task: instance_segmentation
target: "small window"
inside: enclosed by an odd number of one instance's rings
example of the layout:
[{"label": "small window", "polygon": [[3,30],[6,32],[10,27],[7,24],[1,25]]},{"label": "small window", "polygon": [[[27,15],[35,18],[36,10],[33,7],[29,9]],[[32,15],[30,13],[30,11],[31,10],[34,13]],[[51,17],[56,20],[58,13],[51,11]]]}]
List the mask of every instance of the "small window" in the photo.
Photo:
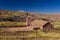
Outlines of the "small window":
[{"label": "small window", "polygon": [[33,30],[36,30],[41,29],[39,27],[37,28],[33,28]]}]

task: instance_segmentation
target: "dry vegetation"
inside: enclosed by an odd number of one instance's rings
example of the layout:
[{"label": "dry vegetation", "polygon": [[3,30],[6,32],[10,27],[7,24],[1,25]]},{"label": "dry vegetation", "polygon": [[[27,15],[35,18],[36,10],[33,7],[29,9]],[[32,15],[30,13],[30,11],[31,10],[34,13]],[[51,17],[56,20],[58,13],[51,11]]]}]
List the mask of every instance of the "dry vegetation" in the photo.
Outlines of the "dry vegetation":
[{"label": "dry vegetation", "polygon": [[[7,32],[3,30],[5,29],[1,28],[0,29],[0,40],[60,40],[60,15],[55,15],[49,14],[51,15],[47,14],[49,15],[45,14],[32,14],[30,15],[36,19],[46,19],[51,22],[54,26],[55,29],[56,27],[56,30],[48,32],[43,32],[42,30],[32,31],[26,31],[22,32],[24,31],[20,31],[8,32],[7,30]],[[24,21],[25,21],[25,18],[27,16],[25,12],[23,13],[24,12],[20,12],[6,11],[1,11],[0,9],[0,27],[19,27],[26,26],[26,23],[25,22],[20,22],[23,20]],[[17,20],[16,19],[20,20],[18,23]],[[12,21],[16,21],[17,22],[10,22]],[[18,16],[18,18],[15,17]],[[23,16],[24,18],[22,18]],[[7,21],[7,19],[8,19],[8,20]],[[21,20],[21,19],[22,19],[22,20]]]},{"label": "dry vegetation", "polygon": [[26,22],[0,22],[0,28],[3,27],[3,28],[6,27],[25,27],[26,26]]},{"label": "dry vegetation", "polygon": [[0,35],[0,40],[60,40],[60,34],[59,36],[60,33],[50,32],[44,33],[46,32],[41,31],[37,30],[39,31],[23,31],[25,32],[21,31],[11,32],[1,32]]}]

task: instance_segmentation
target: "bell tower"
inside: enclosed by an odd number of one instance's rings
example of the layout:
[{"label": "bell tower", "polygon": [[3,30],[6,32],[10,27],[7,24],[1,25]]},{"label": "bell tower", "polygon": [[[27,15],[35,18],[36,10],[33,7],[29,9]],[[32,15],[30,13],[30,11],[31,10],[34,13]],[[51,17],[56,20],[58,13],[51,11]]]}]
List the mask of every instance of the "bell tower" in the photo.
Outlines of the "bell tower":
[{"label": "bell tower", "polygon": [[28,14],[26,18],[26,22],[27,26],[30,26],[31,22],[31,16]]}]

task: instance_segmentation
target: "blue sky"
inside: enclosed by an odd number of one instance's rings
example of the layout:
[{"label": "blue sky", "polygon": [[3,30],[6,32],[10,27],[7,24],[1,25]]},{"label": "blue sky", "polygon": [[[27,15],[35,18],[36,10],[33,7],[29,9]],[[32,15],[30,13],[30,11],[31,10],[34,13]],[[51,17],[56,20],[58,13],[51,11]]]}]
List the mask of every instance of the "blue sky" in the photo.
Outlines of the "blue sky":
[{"label": "blue sky", "polygon": [[0,0],[0,9],[5,10],[17,10],[15,11],[20,10],[24,10],[26,12],[30,12],[43,13],[60,13],[60,0]]}]

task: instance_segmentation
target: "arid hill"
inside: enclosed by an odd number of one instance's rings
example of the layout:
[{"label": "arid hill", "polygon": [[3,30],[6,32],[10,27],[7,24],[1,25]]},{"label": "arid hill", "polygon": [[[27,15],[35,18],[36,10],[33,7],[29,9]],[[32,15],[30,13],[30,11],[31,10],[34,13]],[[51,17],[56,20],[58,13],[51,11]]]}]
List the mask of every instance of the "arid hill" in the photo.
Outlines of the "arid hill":
[{"label": "arid hill", "polygon": [[60,22],[60,14],[43,14],[31,13],[36,19],[41,19],[50,21],[57,22],[55,21]]},{"label": "arid hill", "polygon": [[[0,10],[0,21],[25,21],[26,20],[27,12],[20,12],[14,11],[4,10]],[[41,19],[51,21],[60,21],[60,14],[42,14],[34,13],[30,13],[28,14],[32,16],[32,18],[37,19]]]}]

